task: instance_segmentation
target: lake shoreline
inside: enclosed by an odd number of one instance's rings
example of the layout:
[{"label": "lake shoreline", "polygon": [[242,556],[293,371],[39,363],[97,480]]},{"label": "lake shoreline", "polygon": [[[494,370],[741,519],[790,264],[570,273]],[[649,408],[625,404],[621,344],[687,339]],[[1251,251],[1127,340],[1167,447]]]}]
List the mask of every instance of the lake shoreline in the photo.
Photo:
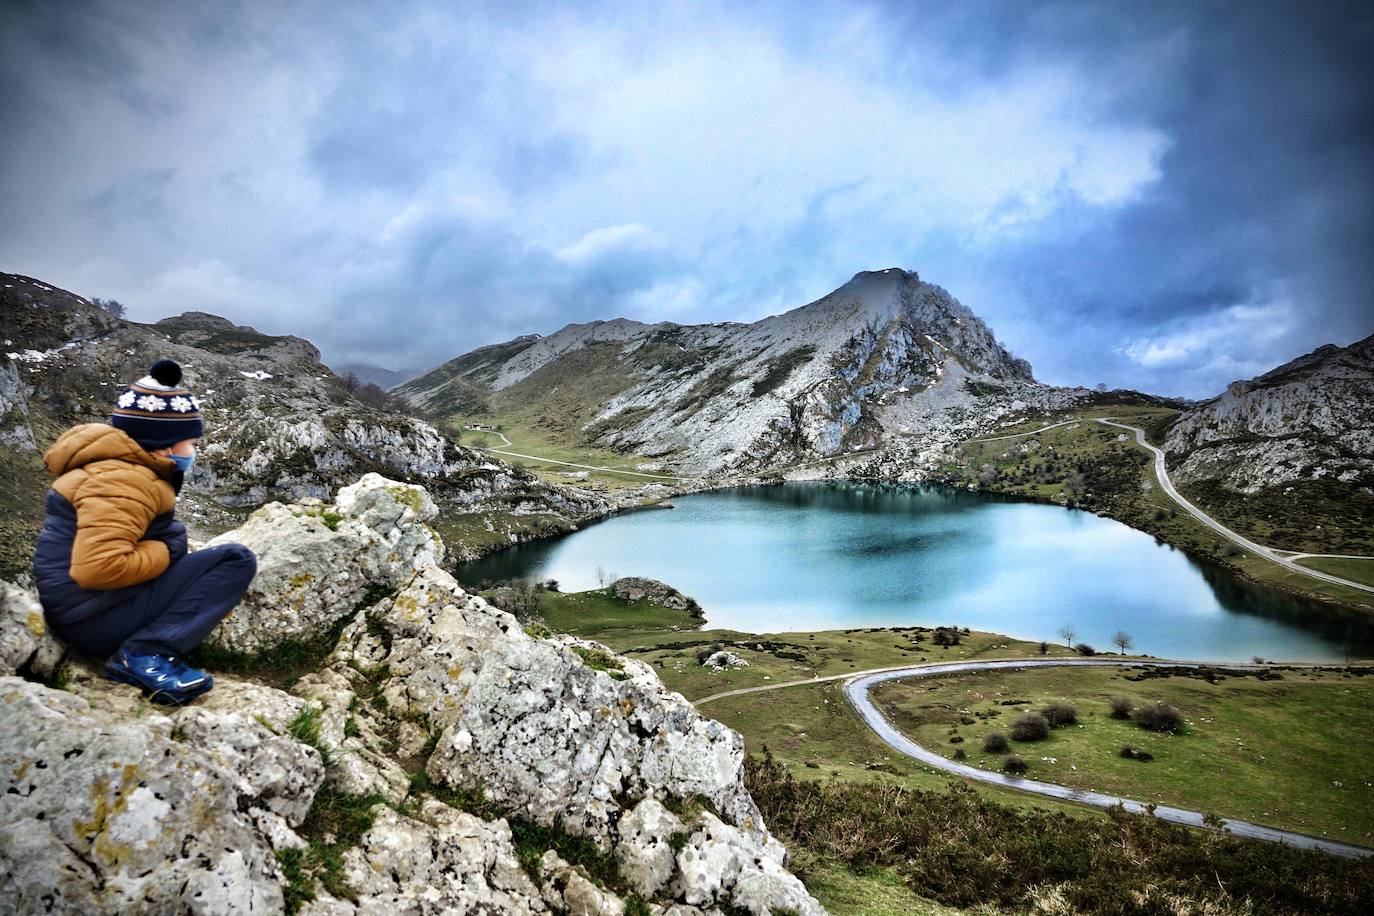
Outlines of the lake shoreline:
[{"label": "lake shoreline", "polygon": [[[1005,630],[1009,621],[989,618],[989,583],[1008,570],[1025,576],[1035,549],[1024,546],[1044,534],[1050,542],[1057,536],[1077,539],[1066,562],[1078,571],[1068,584],[1081,592],[1094,588],[1102,600],[1114,601],[1128,592],[1126,585],[1116,585],[1112,570],[1141,585],[1108,625],[1104,624],[1101,600],[1086,612],[1070,611],[1070,616],[1088,617],[1086,639],[1101,648],[1113,625],[1136,631],[1140,614],[1153,615],[1166,608],[1166,615],[1189,627],[1198,613],[1222,611],[1243,615],[1233,640],[1257,639],[1267,643],[1254,650],[1187,651],[1177,637],[1160,646],[1147,631],[1138,645],[1160,656],[1196,657],[1205,662],[1248,662],[1255,655],[1334,664],[1343,659],[1349,641],[1351,657],[1366,653],[1372,636],[1367,617],[1340,606],[1305,600],[1236,575],[1231,569],[1153,536],[1146,542],[1123,537],[1128,530],[1135,537],[1152,533],[1101,512],[1066,507],[1014,494],[983,494],[937,482],[873,481],[844,478],[784,483],[775,479],[752,482],[736,480],[677,494],[584,521],[573,534],[594,535],[606,558],[581,563],[579,573],[547,574],[549,559],[566,554],[566,538],[547,537],[520,543],[518,552],[497,551],[454,571],[466,588],[509,578],[552,577],[579,589],[592,587],[587,581],[593,564],[665,580],[689,593],[698,588],[710,599],[703,602],[712,625],[738,632],[779,632],[776,622],[759,624],[731,615],[730,607],[742,607],[735,597],[702,585],[700,564],[677,554],[701,548],[675,541],[663,533],[664,524],[657,520],[626,538],[626,532],[615,532],[631,544],[615,547],[616,536],[595,533],[601,525],[621,522],[637,509],[661,508],[666,499],[678,500],[673,512],[652,514],[680,518],[689,541],[702,538],[739,540],[749,552],[762,549],[750,540],[761,536],[759,511],[765,512],[772,528],[792,527],[790,504],[796,498],[797,512],[817,512],[806,525],[823,527],[804,546],[812,552],[812,562],[831,563],[831,574],[866,583],[865,591],[883,593],[862,606],[835,594],[835,586],[823,581],[823,596],[807,593],[803,604],[786,606],[786,615],[801,614],[784,628],[791,633],[851,627],[881,627],[948,622],[949,617],[984,630]],[[756,609],[790,592],[770,590],[769,576],[785,581],[789,552],[784,540],[766,543],[768,551],[784,551],[743,567],[751,584],[729,583]],[[997,535],[982,532],[995,516],[971,515],[993,507],[1036,507],[1040,513],[1053,507],[1063,512],[1028,516],[1018,512],[1009,528],[1016,556],[1003,561]],[[728,531],[729,522],[720,505],[701,506],[680,498],[688,495],[708,497],[751,489],[759,500],[730,501],[740,514],[741,532]],[[888,582],[896,563],[912,563],[917,592],[901,595],[898,610]],[[860,613],[856,619],[837,620],[816,609],[831,595]],[[1262,630],[1274,634],[1274,625],[1305,636],[1292,656],[1285,646],[1274,647],[1277,636],[1258,637]],[[1177,609],[1167,597],[1139,597],[1180,574]],[[949,615],[937,611],[941,598],[939,579],[951,577],[964,588],[946,588],[954,607]],[[846,517],[843,530],[835,529],[839,541],[863,539],[854,562],[844,551],[850,549],[830,538],[836,517]],[[923,530],[922,525],[966,526],[973,532],[970,559],[964,560],[963,530]],[[1044,619],[1039,627],[1020,631],[1025,639],[1051,639],[1061,620],[1048,629]],[[1214,619],[1204,619],[1205,641],[1228,640]],[[1031,597],[1038,598],[1042,616],[1049,604],[1045,585],[1034,581]],[[1169,571],[1158,583],[1142,573],[1161,561]],[[740,573],[743,560],[725,555],[730,562],[713,568]],[[1052,545],[1041,560],[1057,565],[1060,548]],[[973,598],[977,606],[971,616],[964,614],[958,602]],[[673,563],[686,563],[693,574],[685,579],[673,569]],[[1083,544],[1084,527],[1099,534],[1092,546]],[[1008,593],[1007,609],[1021,605],[1020,594]],[[781,487],[790,489],[793,496],[763,496]],[[1100,562],[1093,552],[1099,540],[1102,545],[1101,575],[1095,574]],[[635,543],[650,534],[657,538],[656,547]],[[721,518],[720,534],[703,534]],[[944,564],[926,575],[922,563]],[[1046,566],[1063,578],[1069,567]],[[1329,648],[1314,652],[1314,638]],[[612,551],[638,558],[617,560]],[[859,511],[871,513],[861,520],[852,516]],[[853,570],[833,565],[855,562]],[[966,577],[960,563],[975,570]],[[816,575],[807,570],[808,582],[816,583]],[[1078,579],[1094,580],[1090,586],[1079,585]],[[748,600],[749,595],[764,596],[761,602]],[[974,559],[981,551],[983,563]]]}]

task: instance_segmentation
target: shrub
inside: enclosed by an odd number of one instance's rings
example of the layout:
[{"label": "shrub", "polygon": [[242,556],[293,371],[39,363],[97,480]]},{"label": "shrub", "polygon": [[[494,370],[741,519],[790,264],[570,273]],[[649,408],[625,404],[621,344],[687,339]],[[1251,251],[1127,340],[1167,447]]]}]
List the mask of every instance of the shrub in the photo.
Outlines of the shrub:
[{"label": "shrub", "polygon": [[1115,696],[1110,698],[1109,702],[1110,710],[1110,718],[1121,720],[1129,719],[1133,707],[1133,703],[1129,698],[1121,696]]},{"label": "shrub", "polygon": [[958,646],[961,642],[961,638],[958,630],[942,627],[937,627],[933,636],[933,641],[936,646]]},{"label": "shrub", "polygon": [[1161,702],[1152,706],[1139,708],[1134,713],[1134,718],[1138,725],[1148,730],[1160,732],[1177,732],[1183,727],[1183,716],[1170,705]]},{"label": "shrub", "polygon": [[1009,743],[1005,735],[1000,732],[991,732],[986,735],[983,745],[983,750],[988,753],[997,754],[1007,753],[1010,749]]},{"label": "shrub", "polygon": [[1126,759],[1136,759],[1136,750],[1130,746],[1124,746],[1119,753],[1119,757]]},{"label": "shrub", "polygon": [[1043,708],[1042,713],[1051,727],[1056,728],[1076,724],[1077,720],[1076,710],[1072,705],[1065,703],[1051,703]]},{"label": "shrub", "polygon": [[1038,645],[1038,651],[1040,655],[1047,655],[1049,650],[1049,646],[1047,642],[1041,641]]},{"label": "shrub", "polygon": [[1003,771],[1014,775],[1022,775],[1026,773],[1029,768],[1027,763],[1019,757],[1013,755],[1008,757],[1003,761],[1002,768]]},{"label": "shrub", "polygon": [[1041,713],[1029,712],[1017,718],[1012,724],[1010,729],[1012,740],[1024,742],[1041,740],[1049,736],[1049,722]]},{"label": "shrub", "polygon": [[955,750],[952,758],[957,761],[962,761],[966,759],[967,755],[966,751],[962,747]]},{"label": "shrub", "polygon": [[1097,654],[1096,650],[1091,645],[1084,643],[1079,643],[1074,646],[1075,651],[1084,656],[1092,656]]},{"label": "shrub", "polygon": [[957,734],[949,737],[949,743],[953,744],[957,744],[961,743],[965,740],[963,736]]}]

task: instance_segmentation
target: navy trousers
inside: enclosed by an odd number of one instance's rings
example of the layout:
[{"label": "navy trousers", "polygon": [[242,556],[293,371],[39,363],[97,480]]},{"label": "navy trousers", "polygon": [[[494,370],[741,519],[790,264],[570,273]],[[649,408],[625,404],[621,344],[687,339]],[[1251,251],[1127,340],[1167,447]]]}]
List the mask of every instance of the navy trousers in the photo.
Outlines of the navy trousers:
[{"label": "navy trousers", "polygon": [[136,654],[184,655],[196,647],[240,601],[256,573],[256,556],[248,547],[231,542],[188,553],[158,577],[148,581],[124,602],[87,620],[53,631],[65,644],[84,654],[105,658],[121,646]]}]

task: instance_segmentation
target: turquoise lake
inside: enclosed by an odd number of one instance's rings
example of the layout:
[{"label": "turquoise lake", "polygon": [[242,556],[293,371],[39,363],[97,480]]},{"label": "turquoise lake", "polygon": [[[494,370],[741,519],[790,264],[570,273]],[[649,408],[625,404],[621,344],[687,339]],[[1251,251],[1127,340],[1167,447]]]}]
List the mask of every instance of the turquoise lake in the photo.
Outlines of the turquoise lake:
[{"label": "turquoise lake", "polygon": [[904,625],[954,625],[1054,643],[1065,623],[1098,651],[1114,650],[1111,637],[1120,629],[1134,637],[1133,652],[1180,659],[1248,661],[1254,656],[1290,661],[1339,661],[1372,653],[1374,632],[1368,619],[1250,585],[1220,567],[1196,559],[1123,524],[1082,511],[1005,500],[941,488],[810,482],[733,488],[674,498],[675,508],[638,510],[606,518],[569,535],[515,546],[464,566],[459,577],[466,584],[509,578],[557,579],[564,591],[598,588],[598,574],[658,578],[699,600],[709,626],[759,633]]}]

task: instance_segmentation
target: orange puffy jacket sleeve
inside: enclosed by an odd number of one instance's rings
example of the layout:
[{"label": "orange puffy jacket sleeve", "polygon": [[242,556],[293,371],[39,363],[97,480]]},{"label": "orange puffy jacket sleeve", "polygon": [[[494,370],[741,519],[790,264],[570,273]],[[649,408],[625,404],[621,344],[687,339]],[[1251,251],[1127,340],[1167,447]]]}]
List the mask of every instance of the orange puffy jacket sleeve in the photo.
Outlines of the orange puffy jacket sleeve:
[{"label": "orange puffy jacket sleeve", "polygon": [[157,494],[151,481],[131,469],[93,475],[79,486],[71,500],[77,515],[77,530],[72,548],[70,574],[75,583],[87,589],[112,589],[125,587],[155,578],[163,573],[170,564],[169,547],[162,539],[141,540],[158,508]]}]

